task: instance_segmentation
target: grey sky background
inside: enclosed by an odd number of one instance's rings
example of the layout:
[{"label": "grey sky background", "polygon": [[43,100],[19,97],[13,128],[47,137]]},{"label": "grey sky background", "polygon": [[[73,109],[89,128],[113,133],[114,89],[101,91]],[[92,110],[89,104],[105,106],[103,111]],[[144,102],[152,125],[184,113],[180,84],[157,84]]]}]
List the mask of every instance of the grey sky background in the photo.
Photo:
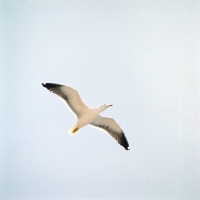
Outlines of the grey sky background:
[{"label": "grey sky background", "polygon": [[[199,104],[200,98],[200,8],[199,1],[187,0],[150,1],[144,0],[124,1],[49,1],[20,1],[2,0],[0,6],[0,26],[1,31],[0,50],[0,90],[0,199],[4,200],[11,199],[27,200],[46,199],[50,200],[77,199],[157,199],[162,200],[175,199],[200,200],[200,108]],[[113,103],[114,107],[107,109],[102,115],[112,117],[119,123],[126,135],[130,145],[130,151],[126,151],[105,133],[88,126],[84,128],[74,137],[70,136],[67,131],[76,121],[75,117],[71,114],[61,100],[41,86],[41,82],[50,82],[68,85],[78,90],[84,102],[89,106],[93,107],[108,103]]]}]

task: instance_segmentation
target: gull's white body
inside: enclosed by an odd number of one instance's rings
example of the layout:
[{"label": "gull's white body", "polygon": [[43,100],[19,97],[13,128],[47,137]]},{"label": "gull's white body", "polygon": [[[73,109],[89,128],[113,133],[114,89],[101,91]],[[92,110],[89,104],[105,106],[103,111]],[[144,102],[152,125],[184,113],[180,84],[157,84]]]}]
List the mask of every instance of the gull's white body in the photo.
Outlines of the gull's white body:
[{"label": "gull's white body", "polygon": [[106,109],[113,105],[107,105],[105,104],[96,108],[90,108],[84,104],[80,97],[80,96],[76,90],[70,87],[62,85],[51,83],[43,83],[42,85],[52,92],[60,97],[65,103],[72,112],[74,114],[75,114],[78,120],[76,124],[69,129],[68,131],[71,135],[75,135],[79,129],[89,124],[107,132],[111,136],[121,145],[127,150],[129,150],[129,145],[124,133],[120,127],[116,122],[114,119],[100,116],[99,114]]},{"label": "gull's white body", "polygon": [[85,113],[84,112],[78,120],[76,124],[67,131],[72,135],[75,135],[79,129],[89,124],[104,110],[108,107],[112,105],[105,105],[95,108],[88,109]]}]

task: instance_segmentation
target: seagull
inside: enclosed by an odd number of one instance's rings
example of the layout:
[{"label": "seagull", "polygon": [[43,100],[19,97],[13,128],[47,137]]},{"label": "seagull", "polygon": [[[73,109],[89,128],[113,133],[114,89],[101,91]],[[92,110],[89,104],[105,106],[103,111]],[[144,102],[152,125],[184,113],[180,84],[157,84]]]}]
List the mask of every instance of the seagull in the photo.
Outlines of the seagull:
[{"label": "seagull", "polygon": [[123,131],[114,119],[106,117],[101,116],[99,115],[100,113],[108,108],[114,105],[108,104],[109,105],[104,104],[98,107],[94,108],[90,108],[84,104],[80,97],[79,93],[74,89],[70,87],[63,85],[52,83],[42,83],[42,86],[46,88],[51,92],[55,94],[63,100],[68,107],[71,112],[76,116],[78,120],[77,123],[68,130],[68,133],[73,136],[83,127],[89,124],[90,125],[96,128],[98,128],[104,131],[105,131],[111,136],[122,146],[127,150],[130,150],[128,142],[126,137]]}]

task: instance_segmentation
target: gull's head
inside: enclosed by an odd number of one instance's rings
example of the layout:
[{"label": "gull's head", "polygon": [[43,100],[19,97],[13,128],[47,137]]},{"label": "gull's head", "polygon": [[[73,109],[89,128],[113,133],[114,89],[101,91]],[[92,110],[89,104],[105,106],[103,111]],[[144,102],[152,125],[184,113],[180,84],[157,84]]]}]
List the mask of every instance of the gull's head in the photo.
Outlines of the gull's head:
[{"label": "gull's head", "polygon": [[105,110],[110,107],[114,105],[111,104],[104,104],[101,106],[102,110]]},{"label": "gull's head", "polygon": [[107,108],[114,105],[111,104],[105,104]]}]

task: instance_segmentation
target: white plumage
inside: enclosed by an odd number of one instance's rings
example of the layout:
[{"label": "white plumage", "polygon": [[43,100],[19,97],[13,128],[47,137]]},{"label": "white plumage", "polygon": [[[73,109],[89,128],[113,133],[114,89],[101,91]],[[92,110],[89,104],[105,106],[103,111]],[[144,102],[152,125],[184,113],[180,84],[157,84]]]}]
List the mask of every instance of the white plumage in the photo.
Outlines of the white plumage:
[{"label": "white plumage", "polygon": [[51,83],[42,83],[43,87],[45,87],[52,92],[59,96],[66,104],[73,114],[75,114],[78,119],[77,123],[73,126],[70,128],[68,132],[72,135],[76,134],[78,130],[84,126],[89,124],[90,125],[105,131],[111,135],[115,140],[127,150],[129,150],[129,145],[124,133],[120,127],[116,122],[114,119],[100,116],[99,114],[106,109],[113,105],[107,105],[105,104],[96,108],[90,108],[84,104],[80,97],[79,93],[74,89],[70,87],[62,85]]}]

